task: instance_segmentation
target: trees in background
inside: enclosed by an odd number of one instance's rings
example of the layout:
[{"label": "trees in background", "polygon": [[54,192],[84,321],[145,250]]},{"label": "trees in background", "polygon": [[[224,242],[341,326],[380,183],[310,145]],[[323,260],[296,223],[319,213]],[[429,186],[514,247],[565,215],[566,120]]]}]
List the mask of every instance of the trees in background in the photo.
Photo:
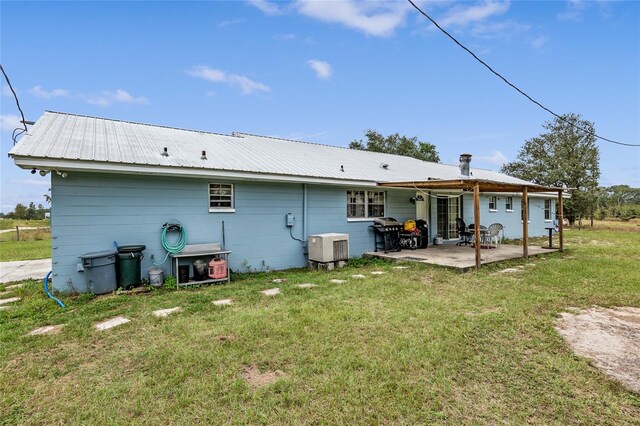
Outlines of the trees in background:
[{"label": "trees in background", "polygon": [[24,204],[18,203],[15,208],[14,211],[6,214],[0,212],[0,218],[16,219],[25,220],[30,220],[45,219],[45,213],[49,211],[49,209],[46,209],[41,203],[36,207],[33,201],[27,206],[22,205]]},{"label": "trees in background", "polygon": [[430,162],[440,162],[440,158],[435,146],[428,142],[419,141],[417,137],[408,137],[397,133],[388,135],[386,137],[374,130],[369,129],[365,133],[366,141],[361,140],[354,140],[349,145],[349,149],[354,149],[393,154],[411,157]]},{"label": "trees in background", "polygon": [[640,218],[640,188],[634,188],[627,185],[615,185],[608,187],[602,187],[598,189],[597,198],[596,217],[602,220],[606,218],[617,218],[623,220],[627,220],[635,218]]},{"label": "trees in background", "polygon": [[593,123],[583,119],[577,114],[567,114],[547,122],[543,126],[546,132],[525,142],[519,152],[516,160],[503,166],[501,172],[542,185],[568,188],[571,198],[565,201],[564,214],[571,224],[586,217],[593,217],[597,206],[597,191],[600,174],[599,163],[599,150],[596,144],[595,129]]}]

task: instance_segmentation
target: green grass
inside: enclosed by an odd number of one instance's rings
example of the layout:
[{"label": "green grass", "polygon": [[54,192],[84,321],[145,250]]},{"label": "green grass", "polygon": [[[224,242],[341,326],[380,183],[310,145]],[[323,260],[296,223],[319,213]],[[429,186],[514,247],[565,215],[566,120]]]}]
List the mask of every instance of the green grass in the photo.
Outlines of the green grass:
[{"label": "green grass", "polygon": [[[0,424],[429,424],[636,424],[640,414],[640,398],[593,368],[587,360],[573,355],[553,328],[557,315],[569,307],[612,306],[640,306],[640,232],[573,230],[567,232],[566,254],[549,253],[517,274],[499,274],[500,269],[528,262],[516,261],[485,267],[479,272],[461,274],[445,269],[414,264],[401,272],[382,262],[359,262],[354,266],[328,273],[296,271],[241,275],[226,285],[131,295],[61,297],[69,305],[63,311],[43,295],[40,282],[29,282],[15,293],[24,299],[11,310],[0,311]],[[269,386],[253,390],[241,377],[244,367],[255,364],[262,370],[281,370],[287,375]],[[105,332],[92,330],[93,323],[117,315],[125,315],[133,322]],[[28,337],[24,334],[38,326],[67,323],[60,335]],[[286,277],[281,296],[263,297],[258,291],[276,286],[270,280]],[[151,310],[179,306],[184,310],[165,319],[151,317]],[[354,273],[366,273],[370,278],[332,285],[328,279],[345,278]],[[234,298],[234,306],[213,307],[212,299]],[[310,291],[294,287],[304,281],[320,285]],[[383,269],[387,275],[370,276],[369,271]],[[235,336],[234,340],[219,341],[218,336]]]},{"label": "green grass", "polygon": [[20,241],[17,241],[17,235],[15,231],[10,232],[0,233],[0,262],[11,261],[24,260],[43,259],[51,257],[51,234],[49,230],[22,230],[20,233]]},{"label": "green grass", "polygon": [[44,220],[28,220],[8,219],[0,218],[0,230],[13,229],[17,226],[24,227],[50,227],[50,222],[48,219]]}]

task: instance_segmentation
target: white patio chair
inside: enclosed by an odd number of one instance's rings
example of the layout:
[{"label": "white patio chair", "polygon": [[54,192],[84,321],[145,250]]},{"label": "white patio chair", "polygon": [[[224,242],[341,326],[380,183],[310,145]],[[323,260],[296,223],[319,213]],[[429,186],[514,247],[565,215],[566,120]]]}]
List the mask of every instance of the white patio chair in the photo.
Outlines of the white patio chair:
[{"label": "white patio chair", "polygon": [[488,228],[489,233],[487,237],[488,237],[489,241],[491,244],[495,243],[495,247],[497,248],[501,241],[501,237],[500,234],[501,232],[504,228],[502,224],[498,223],[492,223]]}]

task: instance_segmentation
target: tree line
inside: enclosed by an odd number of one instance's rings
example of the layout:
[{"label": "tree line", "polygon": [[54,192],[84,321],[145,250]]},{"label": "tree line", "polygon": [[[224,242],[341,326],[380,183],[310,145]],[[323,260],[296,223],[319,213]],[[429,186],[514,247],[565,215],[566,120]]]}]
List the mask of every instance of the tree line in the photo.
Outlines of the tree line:
[{"label": "tree line", "polygon": [[[502,173],[545,186],[564,188],[571,197],[564,202],[564,216],[572,224],[583,219],[603,219],[608,217],[626,220],[640,217],[640,188],[632,188],[626,185],[618,185],[607,187],[598,187],[600,175],[599,161],[600,155],[596,141],[594,124],[578,115],[570,113],[543,123],[544,132],[537,136],[524,142],[515,160],[503,165],[501,169]],[[355,140],[350,143],[349,148],[409,156],[426,161],[440,162],[436,148],[432,143],[419,141],[417,137],[407,137],[397,133],[385,136],[373,130],[366,130],[366,140]]]},{"label": "tree line", "polygon": [[0,218],[12,219],[27,220],[32,220],[45,219],[45,214],[51,210],[49,208],[45,208],[41,203],[36,207],[34,202],[31,202],[28,206],[18,203],[13,211],[8,213],[0,213]]}]

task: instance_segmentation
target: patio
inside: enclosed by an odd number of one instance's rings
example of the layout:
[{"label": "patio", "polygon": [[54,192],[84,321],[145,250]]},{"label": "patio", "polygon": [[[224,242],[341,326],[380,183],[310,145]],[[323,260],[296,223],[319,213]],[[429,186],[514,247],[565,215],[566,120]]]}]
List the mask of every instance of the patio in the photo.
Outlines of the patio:
[{"label": "patio", "polygon": [[[457,246],[454,244],[443,244],[445,245],[434,246],[430,245],[427,249],[405,250],[398,252],[368,252],[363,255],[365,257],[374,257],[399,261],[407,261],[423,263],[453,268],[465,271],[476,268],[476,260],[475,249],[470,246]],[[481,264],[487,264],[512,259],[522,258],[522,246],[518,245],[502,244],[495,248],[481,250]],[[544,249],[539,246],[528,246],[528,255],[537,255],[557,251],[557,249]]]}]

